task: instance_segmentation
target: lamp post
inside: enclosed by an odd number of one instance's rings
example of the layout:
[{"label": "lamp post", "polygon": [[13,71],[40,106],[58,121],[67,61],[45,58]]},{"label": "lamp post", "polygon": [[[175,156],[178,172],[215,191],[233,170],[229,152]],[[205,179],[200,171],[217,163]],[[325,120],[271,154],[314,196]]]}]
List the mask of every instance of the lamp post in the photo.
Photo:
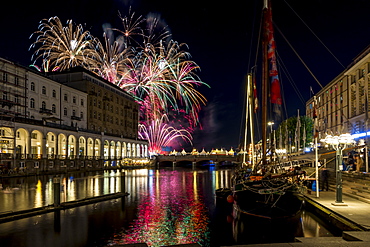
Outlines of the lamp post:
[{"label": "lamp post", "polygon": [[321,141],[331,145],[336,152],[336,201],[331,205],[340,206],[348,206],[342,200],[342,152],[346,147],[348,145],[354,143],[354,141],[350,134],[342,134],[338,136],[327,135],[322,141],[321,139]]},{"label": "lamp post", "polygon": [[273,132],[273,128],[274,122],[273,121],[269,121],[267,124],[270,126],[271,134]]}]

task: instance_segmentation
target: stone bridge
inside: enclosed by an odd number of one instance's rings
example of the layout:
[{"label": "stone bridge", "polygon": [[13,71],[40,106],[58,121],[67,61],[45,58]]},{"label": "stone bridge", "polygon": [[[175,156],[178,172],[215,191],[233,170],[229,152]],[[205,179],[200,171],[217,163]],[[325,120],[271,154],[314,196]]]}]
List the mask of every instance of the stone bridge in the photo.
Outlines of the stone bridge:
[{"label": "stone bridge", "polygon": [[208,155],[160,155],[156,157],[156,162],[155,162],[157,166],[185,166],[190,165],[194,166],[209,165],[229,165],[233,163],[239,162],[240,156],[236,155],[215,155],[212,154]]}]

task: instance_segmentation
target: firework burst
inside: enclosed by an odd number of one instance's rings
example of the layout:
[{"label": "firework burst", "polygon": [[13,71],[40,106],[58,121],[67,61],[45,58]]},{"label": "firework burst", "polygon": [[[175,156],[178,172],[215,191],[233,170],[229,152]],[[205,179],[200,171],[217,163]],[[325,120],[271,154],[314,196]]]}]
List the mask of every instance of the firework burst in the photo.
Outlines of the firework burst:
[{"label": "firework burst", "polygon": [[114,36],[110,27],[106,27],[103,36],[104,40],[104,44],[98,39],[94,39],[95,49],[88,55],[90,56],[89,63],[87,69],[93,72],[112,83],[115,84],[120,81],[121,75],[125,71],[127,70],[127,63],[132,52],[130,48],[128,48],[122,36],[120,36],[114,41]]},{"label": "firework burst", "polygon": [[190,55],[182,49],[183,45],[172,40],[166,45],[160,42],[160,47],[150,46],[148,50],[140,52],[137,57],[131,60],[131,68],[130,73],[123,75],[121,82],[117,84],[125,90],[135,96],[142,105],[148,108],[147,111],[152,113],[157,112],[161,115],[163,112],[168,113],[167,110],[172,109],[178,111],[185,107],[185,111],[193,116],[193,119],[197,119],[201,104],[205,104],[206,100],[204,96],[197,91],[195,87],[202,85],[209,86],[200,80],[196,75],[195,70],[200,68],[194,62],[187,59]]},{"label": "firework burst", "polygon": [[139,37],[143,37],[143,29],[141,28],[141,24],[146,21],[145,20],[142,16],[140,16],[136,18],[134,12],[131,12],[131,8],[130,8],[127,16],[122,16],[120,12],[119,15],[120,20],[121,18],[122,25],[122,29],[113,29],[123,34],[123,36],[125,39],[125,43],[128,45],[132,43],[134,43],[139,46],[138,40],[135,38]]},{"label": "firework burst", "polygon": [[158,154],[163,153],[162,148],[171,145],[169,144],[173,145],[176,140],[180,139],[191,143],[192,138],[190,133],[184,129],[177,129],[165,123],[168,121],[167,115],[163,115],[163,116],[157,119],[149,121],[148,123],[140,124],[139,127],[139,136],[144,139],[148,141],[149,145],[148,148],[151,154]]},{"label": "firework burst", "polygon": [[[202,105],[206,104],[206,99],[196,88],[200,86],[209,86],[200,80],[197,74],[199,66],[191,60],[190,52],[185,51],[186,44],[180,44],[172,40],[168,27],[161,19],[159,15],[150,14],[145,19],[140,15],[137,19],[130,9],[129,16],[123,17],[119,14],[122,24],[122,29],[113,28],[109,26],[105,26],[103,37],[103,42],[83,30],[82,25],[75,25],[70,19],[64,27],[58,17],[41,20],[39,30],[34,33],[37,37],[31,48],[37,49],[33,56],[35,62],[41,59],[44,72],[57,69],[62,70],[77,66],[81,66],[123,89],[134,97],[135,101],[140,104],[140,122],[139,135],[149,141],[149,150],[154,153],[160,152],[162,146],[167,146],[176,140],[180,139],[191,142],[191,132],[199,122],[198,115]],[[119,32],[118,38],[114,38],[114,32]],[[178,116],[186,123],[179,124],[179,117]],[[185,130],[183,126],[187,126]]]},{"label": "firework burst", "polygon": [[34,48],[39,45],[40,45],[31,59],[35,61],[42,58],[42,66],[46,72],[58,66],[62,70],[77,66],[82,66],[89,63],[90,54],[94,52],[93,43],[93,38],[88,31],[84,31],[82,25],[75,25],[71,20],[67,21],[67,25],[64,27],[58,17],[54,17],[47,19],[43,19],[40,23],[39,30],[34,33],[37,37],[35,42],[31,46],[30,48]]}]

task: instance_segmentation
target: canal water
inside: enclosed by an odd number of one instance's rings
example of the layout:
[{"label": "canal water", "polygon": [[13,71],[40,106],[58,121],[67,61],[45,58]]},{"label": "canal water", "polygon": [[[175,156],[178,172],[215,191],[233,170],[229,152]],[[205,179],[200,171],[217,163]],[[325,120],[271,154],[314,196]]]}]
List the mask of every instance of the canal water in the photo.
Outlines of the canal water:
[{"label": "canal water", "polygon": [[[50,213],[4,223],[0,224],[0,240],[1,246],[69,246],[112,246],[120,244],[139,243],[145,242],[150,246],[158,246],[191,243],[198,243],[204,246],[224,246],[238,244],[278,242],[294,241],[294,237],[325,237],[337,235],[330,228],[309,212],[303,211],[301,216],[287,226],[276,226],[266,225],[243,218],[237,215],[233,215],[229,208],[223,204],[217,204],[214,192],[217,188],[229,187],[229,180],[234,170],[210,167],[203,169],[182,168],[142,169],[115,171],[80,173],[61,175],[61,201],[66,202],[101,195],[124,191],[130,194],[126,197],[87,205],[60,211],[59,213]],[[36,177],[4,178],[0,180],[0,213],[45,206],[53,204],[53,176],[45,176]],[[123,171],[126,178],[121,182]]]}]

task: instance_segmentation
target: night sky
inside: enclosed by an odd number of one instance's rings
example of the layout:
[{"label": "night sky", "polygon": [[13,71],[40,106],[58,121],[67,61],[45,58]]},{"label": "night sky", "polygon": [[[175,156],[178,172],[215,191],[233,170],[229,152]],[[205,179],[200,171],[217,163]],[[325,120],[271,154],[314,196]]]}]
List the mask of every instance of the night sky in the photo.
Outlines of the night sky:
[{"label": "night sky", "polygon": [[[130,5],[135,14],[145,16],[151,12],[160,14],[163,21],[169,26],[174,40],[188,45],[192,60],[200,66],[201,70],[198,74],[203,81],[210,85],[210,89],[203,86],[198,89],[208,100],[207,106],[203,107],[200,119],[203,129],[194,133],[194,147],[201,149],[237,147],[240,141],[243,96],[245,77],[254,64],[256,39],[260,18],[261,0],[228,1],[190,0],[186,1],[152,0],[127,1],[109,0],[68,0],[57,2],[42,0],[38,1],[4,1],[1,6],[0,25],[1,34],[0,43],[0,56],[24,65],[30,65],[32,52],[27,50],[34,40],[28,37],[37,30],[40,19],[58,16],[64,24],[69,18],[79,24],[85,24],[86,28],[96,37],[102,37],[102,24],[109,23],[114,27],[120,27],[118,11],[125,15]],[[273,21],[276,26],[275,33],[278,55],[283,62],[287,72],[280,71],[287,111],[283,116],[290,117],[296,115],[298,108],[303,115],[305,113],[305,102],[310,98],[310,86],[315,93],[320,90],[320,86],[303,65],[284,39],[283,34],[322,85],[325,86],[348,66],[356,56],[370,44],[370,1],[366,0],[345,1],[341,0],[272,0]],[[288,73],[292,81],[285,78]],[[293,83],[298,90],[294,90]],[[299,91],[300,97],[295,91]]]}]

